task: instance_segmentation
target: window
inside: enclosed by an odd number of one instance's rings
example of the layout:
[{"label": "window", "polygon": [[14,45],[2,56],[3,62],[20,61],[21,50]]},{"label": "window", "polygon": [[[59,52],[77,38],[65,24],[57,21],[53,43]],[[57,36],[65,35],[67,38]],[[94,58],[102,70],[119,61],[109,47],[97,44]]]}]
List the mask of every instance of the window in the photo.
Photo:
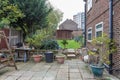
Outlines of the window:
[{"label": "window", "polygon": [[95,31],[96,30],[95,36],[97,37],[101,37],[103,32],[103,22],[96,24],[95,29],[96,27]]},{"label": "window", "polygon": [[87,38],[89,42],[90,41],[92,40],[92,28],[90,28],[92,27],[88,28],[87,32],[88,34]]},{"label": "window", "polygon": [[87,0],[87,11],[89,11],[92,7],[92,0]]}]

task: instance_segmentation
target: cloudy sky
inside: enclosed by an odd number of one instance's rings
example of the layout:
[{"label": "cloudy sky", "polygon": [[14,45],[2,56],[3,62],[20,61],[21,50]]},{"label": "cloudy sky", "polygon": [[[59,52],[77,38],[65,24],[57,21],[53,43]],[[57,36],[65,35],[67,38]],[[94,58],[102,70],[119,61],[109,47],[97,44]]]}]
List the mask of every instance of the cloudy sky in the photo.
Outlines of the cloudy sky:
[{"label": "cloudy sky", "polygon": [[84,10],[84,4],[83,0],[49,0],[53,6],[59,9],[64,13],[63,17],[63,21],[67,19],[73,19],[73,15],[77,14],[79,12],[83,12]]}]

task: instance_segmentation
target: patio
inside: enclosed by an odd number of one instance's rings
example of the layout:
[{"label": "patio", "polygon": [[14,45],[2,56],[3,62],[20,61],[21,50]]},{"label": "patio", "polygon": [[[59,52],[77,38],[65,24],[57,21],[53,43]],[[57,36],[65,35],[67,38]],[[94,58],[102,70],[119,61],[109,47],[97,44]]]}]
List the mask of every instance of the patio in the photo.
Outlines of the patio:
[{"label": "patio", "polygon": [[[64,64],[59,64],[55,61],[52,63],[47,63],[43,61],[39,63],[35,63],[31,61],[27,62],[28,63],[21,62],[17,62],[18,71],[13,68],[5,68],[0,70],[0,80],[98,80],[96,79],[95,79],[90,71],[87,66],[87,64],[86,64],[79,59],[72,59],[70,60],[66,60]],[[106,74],[103,75],[106,77],[110,77],[114,78],[110,80],[119,80],[110,75]]]}]

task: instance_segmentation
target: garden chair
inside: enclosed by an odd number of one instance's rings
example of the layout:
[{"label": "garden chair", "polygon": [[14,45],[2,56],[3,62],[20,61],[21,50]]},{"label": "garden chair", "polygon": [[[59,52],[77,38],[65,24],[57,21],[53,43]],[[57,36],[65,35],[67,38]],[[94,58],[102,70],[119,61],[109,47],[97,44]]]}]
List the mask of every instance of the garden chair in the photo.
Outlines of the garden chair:
[{"label": "garden chair", "polygon": [[[15,68],[17,71],[17,67],[14,60],[14,56],[11,49],[10,49],[8,41],[6,36],[4,35],[6,34],[2,31],[0,31],[0,42],[1,44],[1,39],[2,39],[6,42],[7,48],[8,49],[4,49],[0,50],[1,54],[0,55],[0,69],[4,68],[5,67],[9,67],[7,66],[11,67],[15,67]],[[2,54],[3,53],[5,54]],[[6,55],[6,53],[7,53],[7,54]],[[5,55],[7,56],[4,56]]]}]

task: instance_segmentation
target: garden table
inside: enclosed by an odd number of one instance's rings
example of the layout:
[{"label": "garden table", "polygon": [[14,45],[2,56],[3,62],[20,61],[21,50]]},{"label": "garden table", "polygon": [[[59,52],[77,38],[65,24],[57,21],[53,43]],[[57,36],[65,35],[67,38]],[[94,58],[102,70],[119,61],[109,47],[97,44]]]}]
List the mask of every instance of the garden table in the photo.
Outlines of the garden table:
[{"label": "garden table", "polygon": [[[25,62],[29,59],[29,56],[30,56],[30,52],[32,49],[31,48],[24,48],[22,47],[22,48],[15,48],[15,61],[17,61],[17,60],[22,60]],[[20,56],[20,55],[22,55]],[[21,57],[21,56],[23,56]]]}]

